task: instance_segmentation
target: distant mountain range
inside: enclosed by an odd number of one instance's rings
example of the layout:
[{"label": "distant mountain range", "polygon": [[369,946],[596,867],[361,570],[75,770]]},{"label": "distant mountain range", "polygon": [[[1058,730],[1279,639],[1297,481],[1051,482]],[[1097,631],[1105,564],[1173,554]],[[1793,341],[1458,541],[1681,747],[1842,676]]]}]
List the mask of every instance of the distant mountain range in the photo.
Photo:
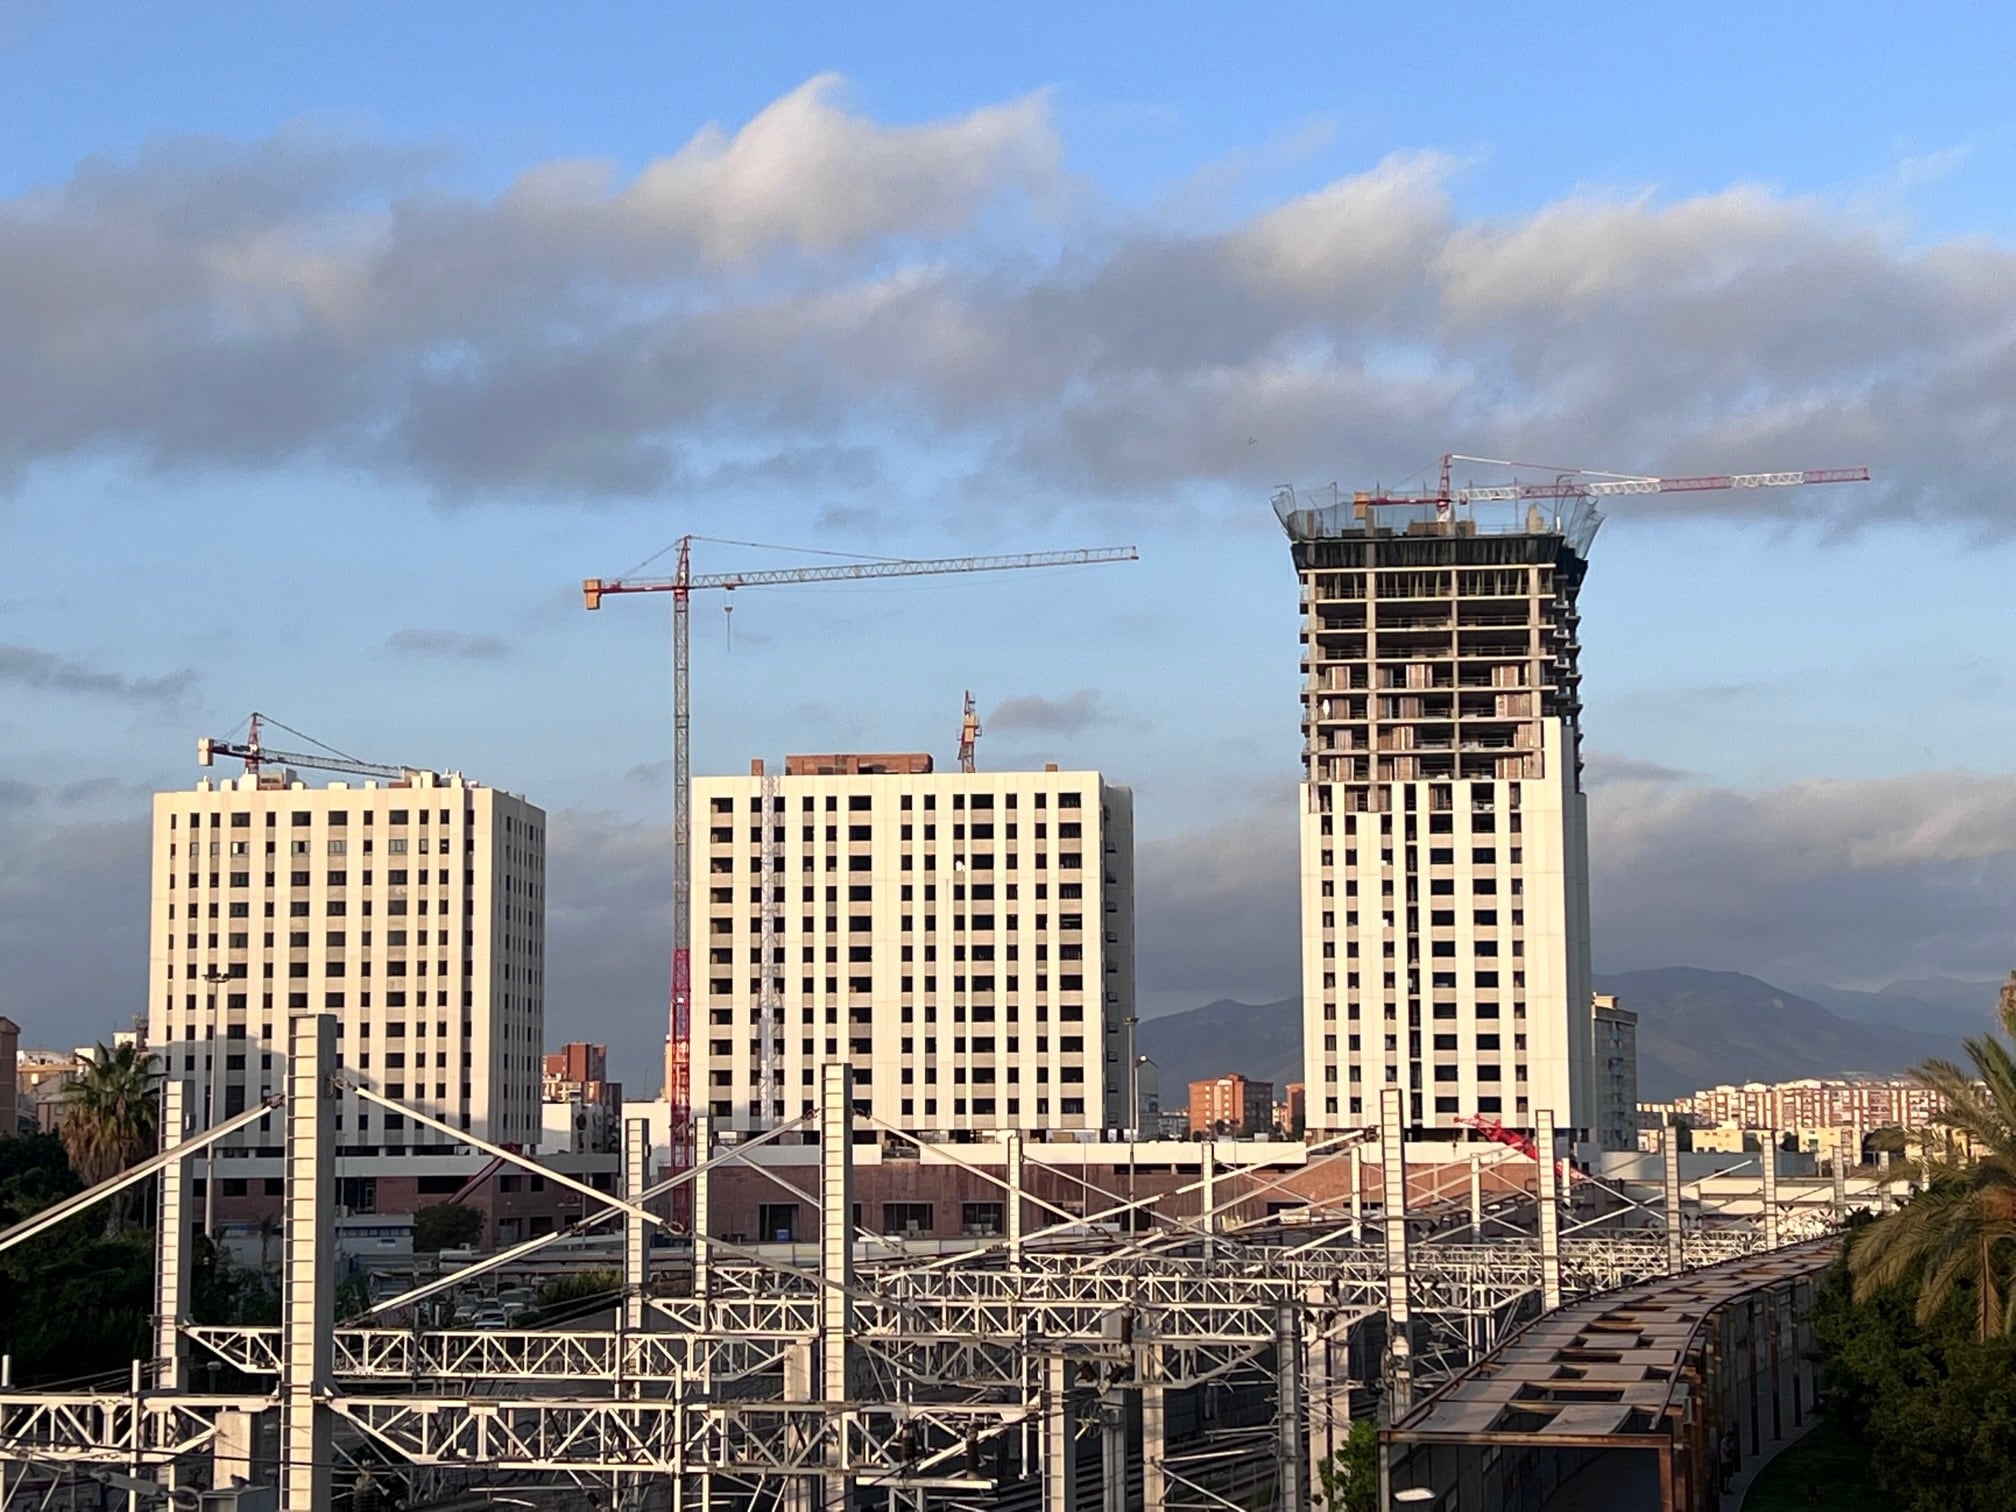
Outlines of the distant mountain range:
[{"label": "distant mountain range", "polygon": [[[1851,1074],[1895,1074],[1931,1056],[1959,1058],[1961,1037],[1990,1028],[1999,984],[1940,977],[1895,982],[1877,992],[1811,986],[1795,993],[1740,973],[1679,967],[1597,976],[1596,986],[1639,1014],[1639,1091],[1646,1100],[1661,1100],[1720,1083]],[[1299,998],[1255,1005],[1221,1000],[1187,1011],[1142,1021],[1139,1031],[1142,1052],[1157,1061],[1165,1104],[1183,1106],[1189,1082],[1236,1071],[1281,1085],[1302,1079]]]}]

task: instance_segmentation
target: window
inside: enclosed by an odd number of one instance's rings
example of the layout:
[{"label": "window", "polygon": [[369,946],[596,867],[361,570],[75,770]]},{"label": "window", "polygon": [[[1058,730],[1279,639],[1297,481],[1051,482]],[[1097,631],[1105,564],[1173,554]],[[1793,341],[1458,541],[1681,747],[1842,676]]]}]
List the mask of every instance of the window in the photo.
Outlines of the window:
[{"label": "window", "polygon": [[883,1203],[882,1231],[886,1235],[905,1236],[928,1236],[934,1228],[933,1204],[927,1203],[904,1202]]},{"label": "window", "polygon": [[799,1206],[797,1203],[766,1203],[759,1206],[759,1239],[764,1242],[788,1243],[796,1241]]}]

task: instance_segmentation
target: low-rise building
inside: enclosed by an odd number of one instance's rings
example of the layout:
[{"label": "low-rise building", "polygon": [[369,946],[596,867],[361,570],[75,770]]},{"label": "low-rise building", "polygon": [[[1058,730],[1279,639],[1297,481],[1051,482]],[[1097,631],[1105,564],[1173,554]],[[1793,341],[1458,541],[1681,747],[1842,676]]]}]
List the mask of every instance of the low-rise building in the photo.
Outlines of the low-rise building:
[{"label": "low-rise building", "polygon": [[542,1085],[542,1131],[540,1145],[542,1150],[613,1153],[621,1147],[622,1083],[607,1080],[606,1046],[572,1041],[544,1057]]},{"label": "low-rise building", "polygon": [[1272,1129],[1274,1122],[1273,1086],[1271,1082],[1250,1079],[1239,1073],[1231,1073],[1214,1079],[1191,1082],[1189,1094],[1189,1128],[1195,1133],[1240,1137],[1265,1133]]}]

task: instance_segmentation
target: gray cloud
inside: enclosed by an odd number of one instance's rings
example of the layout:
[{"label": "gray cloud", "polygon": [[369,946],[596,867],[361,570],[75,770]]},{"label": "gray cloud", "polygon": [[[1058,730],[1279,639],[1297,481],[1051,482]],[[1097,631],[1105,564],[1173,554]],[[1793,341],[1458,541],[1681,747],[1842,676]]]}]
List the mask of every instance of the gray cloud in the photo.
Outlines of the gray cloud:
[{"label": "gray cloud", "polygon": [[156,677],[131,677],[101,669],[84,662],[26,645],[0,643],[0,683],[35,689],[106,697],[132,703],[171,704],[182,698],[196,682],[197,673],[187,668]]},{"label": "gray cloud", "polygon": [[1299,989],[1300,937],[1295,812],[1292,798],[1206,830],[1137,844],[1137,969],[1140,1010],[1145,1016],[1192,1007],[1223,997],[1259,1003],[1294,995]]},{"label": "gray cloud", "polygon": [[869,490],[887,470],[876,437],[978,457],[972,488],[1012,501],[1083,489],[1164,512],[1173,488],[1211,485],[1248,508],[1273,482],[1406,477],[1449,444],[1670,472],[1869,462],[1883,485],[1811,496],[1772,491],[1634,499],[1620,509],[1767,512],[1838,526],[1870,517],[1950,517],[1999,531],[2016,450],[2016,254],[1985,239],[1915,244],[1858,211],[1747,185],[1683,199],[1571,197],[1484,222],[1461,218],[1444,189],[1460,165],[1433,153],[1401,154],[1222,228],[1188,230],[1068,193],[1048,104],[1040,95],[917,126],[891,127],[849,110],[824,76],[783,97],[734,132],[709,128],[625,181],[603,163],[541,163],[487,200],[440,190],[435,154],[286,133],[258,144],[170,143],[125,162],[87,162],[65,184],[0,204],[0,477],[40,459],[113,448],[164,469],[329,460],[453,496],[608,497],[688,490]]},{"label": "gray cloud", "polygon": [[0,806],[0,1011],[23,1026],[23,1045],[67,1047],[125,1028],[146,1009],[148,932],[148,827],[145,820],[59,827],[27,823]]},{"label": "gray cloud", "polygon": [[405,628],[393,633],[386,641],[386,649],[403,654],[426,657],[471,660],[498,660],[508,655],[508,647],[502,639],[494,635],[425,628]]},{"label": "gray cloud", "polygon": [[1001,702],[985,719],[985,727],[994,732],[1027,731],[1074,735],[1094,725],[1110,721],[1113,716],[1103,708],[1101,696],[1095,689],[1083,688],[1057,699],[1034,694],[1011,697]]},{"label": "gray cloud", "polygon": [[1657,762],[1600,752],[1590,752],[1585,756],[1584,771],[1585,786],[1592,788],[1625,783],[1672,783],[1688,780],[1692,774]]},{"label": "gray cloud", "polygon": [[1821,779],[1750,793],[1693,783],[1618,786],[1592,796],[1595,935],[1599,960],[1615,968],[1681,964],[1746,970],[1773,980],[1850,982],[1913,974],[1999,975],[2011,965],[2010,898],[2016,882],[2016,777],[1949,772],[1855,781]]},{"label": "gray cloud", "polygon": [[613,1068],[630,1089],[646,1096],[661,1086],[669,997],[672,902],[671,832],[669,824],[643,825],[604,813],[570,810],[550,814],[547,940],[547,1022],[549,1042],[583,1038],[608,1044]]}]

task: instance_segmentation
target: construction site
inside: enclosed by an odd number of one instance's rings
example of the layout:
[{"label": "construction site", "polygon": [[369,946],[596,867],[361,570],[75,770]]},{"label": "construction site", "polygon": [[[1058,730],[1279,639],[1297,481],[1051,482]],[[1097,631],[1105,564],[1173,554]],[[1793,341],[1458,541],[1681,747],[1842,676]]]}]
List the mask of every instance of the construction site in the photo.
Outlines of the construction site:
[{"label": "construction site", "polygon": [[[1546,482],[1458,488],[1445,457],[1440,485],[1415,495],[1278,494],[1303,593],[1302,976],[1310,1129],[1300,1142],[1144,1139],[1135,1042],[1131,792],[1092,772],[977,773],[978,710],[967,695],[956,775],[913,753],[800,757],[735,778],[692,777],[690,601],[707,590],[1132,562],[1133,548],[699,574],[683,537],[672,576],[586,580],[586,609],[623,594],[666,594],[672,611],[674,910],[665,1064],[668,1141],[626,1116],[615,1179],[537,1153],[537,1048],[543,1049],[544,813],[456,775],[264,748],[259,735],[202,749],[246,761],[244,780],[157,803],[157,910],[157,966],[175,987],[150,1006],[152,1040],[167,1046],[158,1154],[0,1233],[2,1251],[134,1190],[150,1192],[158,1252],[151,1347],[115,1385],[20,1390],[0,1359],[0,1508],[127,1505],[299,1512],[386,1506],[782,1512],[1307,1508],[1333,1493],[1354,1421],[1378,1423],[1382,1506],[1703,1512],[1720,1505],[1712,1457],[1740,1426],[1741,1454],[1762,1457],[1810,1421],[1815,1395],[1804,1346],[1814,1283],[1848,1214],[1909,1191],[1841,1146],[1815,1170],[1763,1148],[1689,1177],[1675,1142],[1641,1160],[1608,1140],[1636,1111],[1598,1106],[1574,599],[1604,497],[1861,481],[1863,469],[1666,479],[1563,472]],[[337,1234],[358,1162],[455,1153],[577,1202],[567,1222],[340,1306]],[[261,1171],[283,1210],[277,1326],[195,1322],[190,1282],[222,1151]],[[614,1272],[598,1307],[550,1326],[456,1325],[444,1297],[571,1269]],[[195,933],[223,897],[233,917],[291,918],[285,1001],[246,989],[262,958],[251,932]],[[293,865],[194,859],[261,825],[291,836]],[[280,758],[369,780],[308,793]]]}]

